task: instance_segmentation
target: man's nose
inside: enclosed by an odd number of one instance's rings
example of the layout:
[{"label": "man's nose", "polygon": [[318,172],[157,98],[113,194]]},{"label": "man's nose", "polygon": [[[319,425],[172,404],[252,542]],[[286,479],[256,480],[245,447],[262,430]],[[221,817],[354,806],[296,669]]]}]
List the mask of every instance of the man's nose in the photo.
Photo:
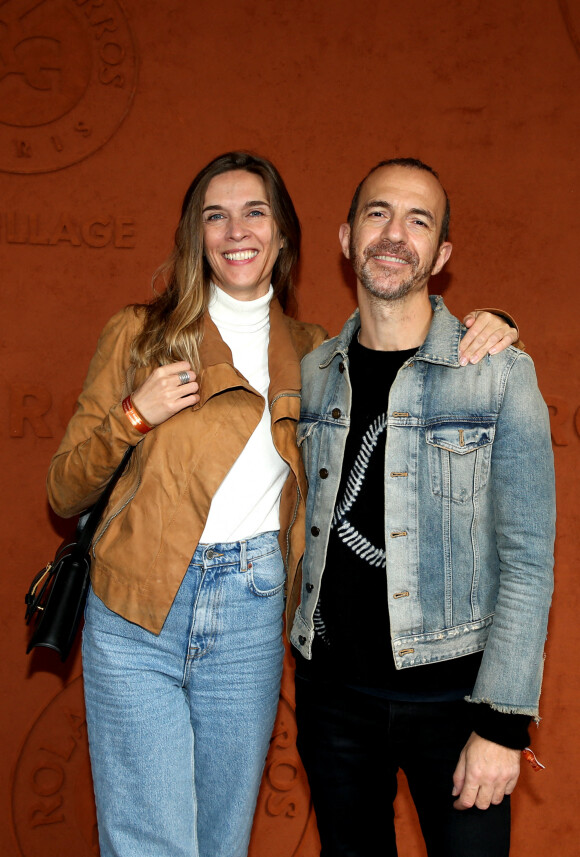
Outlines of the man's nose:
[{"label": "man's nose", "polygon": [[382,237],[387,238],[392,243],[405,243],[407,235],[406,229],[406,225],[403,219],[393,215],[385,224],[382,230]]}]

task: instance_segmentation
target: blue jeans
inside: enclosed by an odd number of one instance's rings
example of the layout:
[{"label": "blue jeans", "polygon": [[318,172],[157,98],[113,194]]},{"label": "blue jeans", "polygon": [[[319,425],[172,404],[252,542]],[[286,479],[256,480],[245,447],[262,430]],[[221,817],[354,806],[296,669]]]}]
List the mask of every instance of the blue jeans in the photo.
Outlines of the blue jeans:
[{"label": "blue jeans", "polygon": [[89,743],[96,800],[101,857],[244,857],[247,851],[257,795],[277,708],[283,655],[282,622],[285,574],[276,533],[270,532],[239,543],[198,546],[159,637],[112,612],[90,591],[83,637],[83,664]]},{"label": "blue jeans", "polygon": [[508,857],[510,841],[510,800],[508,795],[500,805],[492,805],[485,811],[475,807],[461,812],[453,807],[452,778],[461,751],[471,732],[468,702],[396,702],[345,686],[296,676],[297,745],[308,777],[322,845],[320,857],[397,857],[393,803],[397,790],[397,769],[404,770],[419,818],[429,857]]}]

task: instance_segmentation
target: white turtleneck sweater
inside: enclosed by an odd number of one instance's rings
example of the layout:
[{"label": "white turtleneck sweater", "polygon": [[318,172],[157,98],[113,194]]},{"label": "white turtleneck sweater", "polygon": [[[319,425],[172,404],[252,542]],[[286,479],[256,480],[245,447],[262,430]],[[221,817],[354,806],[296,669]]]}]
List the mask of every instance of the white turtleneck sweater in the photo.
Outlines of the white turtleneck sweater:
[{"label": "white turtleneck sweater", "polygon": [[288,466],[275,449],[272,438],[270,416],[267,398],[269,383],[268,352],[269,336],[269,307],[273,294],[271,285],[267,295],[252,301],[238,301],[214,285],[209,307],[209,314],[232,353],[234,366],[265,399],[264,412],[260,422],[238,458],[213,497],[208,517],[200,542],[206,544],[241,541],[265,532],[279,529],[279,508],[281,492],[288,473]]}]

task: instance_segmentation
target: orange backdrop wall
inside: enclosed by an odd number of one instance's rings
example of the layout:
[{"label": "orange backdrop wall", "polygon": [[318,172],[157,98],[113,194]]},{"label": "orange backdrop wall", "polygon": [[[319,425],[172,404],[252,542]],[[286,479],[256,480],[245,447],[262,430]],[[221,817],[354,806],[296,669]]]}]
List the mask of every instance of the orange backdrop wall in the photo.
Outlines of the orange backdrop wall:
[{"label": "orange backdrop wall", "polygon": [[[4,857],[84,857],[98,854],[86,745],[78,649],[64,667],[45,652],[26,658],[23,596],[32,573],[45,564],[70,526],[49,513],[43,482],[104,323],[121,305],[149,297],[151,275],[170,249],[182,196],[196,171],[216,154],[234,148],[249,148],[272,159],[283,173],[302,220],[305,238],[298,299],[300,316],[336,332],[355,305],[336,235],[357,180],[379,159],[400,155],[417,156],[438,169],[451,197],[454,253],[447,273],[434,283],[456,314],[484,304],[505,307],[516,316],[552,414],[559,510],[555,599],[549,634],[541,724],[533,739],[545,772],[524,770],[514,800],[513,854],[542,857],[555,848],[561,857],[577,855],[580,751],[577,736],[580,695],[577,674],[580,599],[576,577],[579,491],[580,409],[578,326],[577,216],[580,169],[580,3],[576,0],[473,0],[358,3],[351,0],[163,0],[0,0],[0,235],[2,336],[0,346],[1,599],[0,720],[4,737],[0,761],[0,854]],[[316,857],[318,845],[305,780],[294,749],[292,674],[288,667],[254,830],[251,857]],[[397,806],[401,857],[425,854],[403,780]]]}]

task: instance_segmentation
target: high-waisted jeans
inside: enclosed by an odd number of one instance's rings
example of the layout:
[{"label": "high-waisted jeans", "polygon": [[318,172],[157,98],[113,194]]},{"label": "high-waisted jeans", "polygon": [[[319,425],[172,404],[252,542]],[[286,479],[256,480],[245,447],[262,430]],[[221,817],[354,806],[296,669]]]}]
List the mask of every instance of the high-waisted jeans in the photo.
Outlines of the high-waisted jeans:
[{"label": "high-waisted jeans", "polygon": [[89,741],[98,820],[101,857],[242,857],[246,856],[258,790],[277,708],[283,655],[282,632],[284,569],[276,533],[268,532],[245,542],[198,546],[160,635],[155,635],[113,613],[90,591],[83,637],[83,665]]}]

